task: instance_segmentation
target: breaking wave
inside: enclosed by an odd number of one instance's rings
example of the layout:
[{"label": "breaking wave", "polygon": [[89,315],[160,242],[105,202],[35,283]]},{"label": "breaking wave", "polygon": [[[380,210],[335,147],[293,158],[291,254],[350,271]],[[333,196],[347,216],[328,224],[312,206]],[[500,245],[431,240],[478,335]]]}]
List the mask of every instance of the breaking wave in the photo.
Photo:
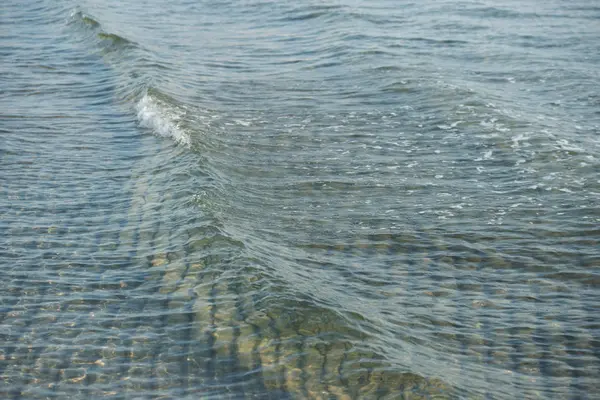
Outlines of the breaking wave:
[{"label": "breaking wave", "polygon": [[136,106],[137,110],[137,116],[140,126],[151,129],[155,133],[161,136],[170,138],[180,144],[187,146],[191,146],[191,139],[189,135],[180,125],[180,120],[184,112],[173,108],[163,102],[147,93],[145,93],[138,102]]}]

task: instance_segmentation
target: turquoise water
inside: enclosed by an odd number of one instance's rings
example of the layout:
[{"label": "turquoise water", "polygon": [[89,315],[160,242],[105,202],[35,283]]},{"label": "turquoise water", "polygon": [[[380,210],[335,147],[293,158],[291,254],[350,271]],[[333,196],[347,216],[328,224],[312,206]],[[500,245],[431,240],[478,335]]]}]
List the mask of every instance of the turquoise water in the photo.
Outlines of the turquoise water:
[{"label": "turquoise water", "polygon": [[358,399],[600,399],[600,95],[600,8],[589,1],[409,2],[169,1],[7,1],[0,5],[0,386],[1,398]]}]

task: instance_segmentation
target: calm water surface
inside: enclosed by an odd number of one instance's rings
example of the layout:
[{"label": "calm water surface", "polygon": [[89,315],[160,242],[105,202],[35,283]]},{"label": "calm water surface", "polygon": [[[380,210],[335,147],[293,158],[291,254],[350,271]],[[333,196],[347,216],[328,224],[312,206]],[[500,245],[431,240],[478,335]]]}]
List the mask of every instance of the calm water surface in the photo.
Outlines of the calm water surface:
[{"label": "calm water surface", "polygon": [[592,0],[558,1],[311,1],[7,0],[0,5],[0,396],[7,399],[86,398],[165,399],[600,399],[600,7]]}]

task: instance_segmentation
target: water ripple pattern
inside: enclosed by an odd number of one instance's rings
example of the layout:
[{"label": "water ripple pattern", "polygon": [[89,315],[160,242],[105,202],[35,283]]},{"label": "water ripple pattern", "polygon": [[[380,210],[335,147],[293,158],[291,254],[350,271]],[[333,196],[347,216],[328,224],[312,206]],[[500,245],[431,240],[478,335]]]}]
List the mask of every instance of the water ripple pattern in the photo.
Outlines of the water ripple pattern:
[{"label": "water ripple pattern", "polygon": [[600,8],[589,1],[388,1],[274,1],[270,0],[188,1],[5,0],[0,6],[0,333],[0,397],[8,399],[429,399],[433,400],[600,399],[600,23]]}]

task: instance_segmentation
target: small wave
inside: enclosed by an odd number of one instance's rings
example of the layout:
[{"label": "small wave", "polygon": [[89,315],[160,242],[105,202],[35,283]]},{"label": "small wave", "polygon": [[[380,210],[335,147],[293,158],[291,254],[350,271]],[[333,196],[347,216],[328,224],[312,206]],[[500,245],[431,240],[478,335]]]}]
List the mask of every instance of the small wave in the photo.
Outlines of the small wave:
[{"label": "small wave", "polygon": [[170,138],[178,143],[190,147],[191,139],[188,133],[182,127],[183,119],[186,113],[185,108],[179,105],[175,101],[154,88],[146,86],[147,77],[142,75],[131,66],[130,59],[138,60],[137,66],[145,63],[149,54],[135,42],[115,33],[107,32],[99,20],[79,10],[75,10],[71,14],[70,23],[74,23],[88,31],[87,37],[99,48],[105,61],[123,76],[125,80],[120,86],[122,99],[129,101],[137,101],[135,108],[137,112],[137,118],[140,126],[151,129],[155,133],[161,136]]},{"label": "small wave", "polygon": [[106,49],[109,48],[124,48],[139,47],[138,44],[122,36],[115,33],[105,31],[101,23],[93,17],[78,10],[71,12],[70,23],[74,23],[87,30],[96,33],[96,38],[100,46]]},{"label": "small wave", "polygon": [[113,33],[112,33],[101,32],[97,34],[97,36],[100,40],[108,41],[109,42],[113,45],[120,46],[133,46],[134,44],[133,42],[123,37]]},{"label": "small wave", "polygon": [[75,15],[80,18],[82,22],[92,27],[96,28],[100,26],[99,22],[98,22],[94,19],[81,13]]},{"label": "small wave", "polygon": [[191,137],[180,127],[179,120],[184,112],[170,108],[147,93],[137,102],[137,116],[140,126],[151,129],[156,133],[164,137],[170,137],[178,143],[188,146],[191,146]]},{"label": "small wave", "polygon": [[70,16],[70,20],[71,22],[76,21],[82,22],[94,27],[99,26],[99,22],[95,19],[79,10],[80,9],[75,9],[71,11]]}]

